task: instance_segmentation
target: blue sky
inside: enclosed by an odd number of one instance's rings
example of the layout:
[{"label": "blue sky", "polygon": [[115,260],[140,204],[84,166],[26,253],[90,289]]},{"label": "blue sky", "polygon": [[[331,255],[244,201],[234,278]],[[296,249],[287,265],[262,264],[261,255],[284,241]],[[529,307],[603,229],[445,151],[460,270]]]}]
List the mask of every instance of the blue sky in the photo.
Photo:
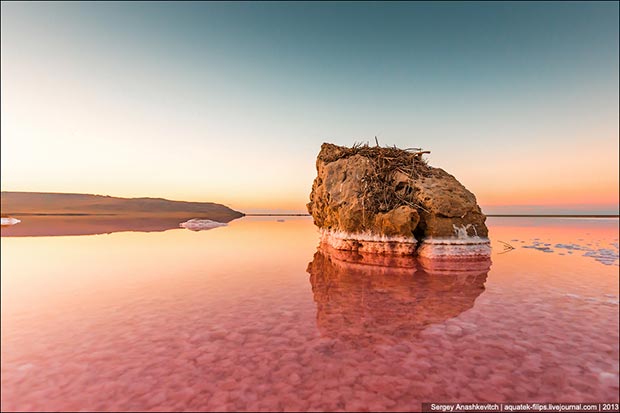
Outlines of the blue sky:
[{"label": "blue sky", "polygon": [[475,193],[486,212],[555,211],[617,212],[618,201],[618,3],[614,2],[475,2],[209,3],[189,2],[85,3],[2,3],[2,189],[99,193],[123,196],[161,196],[166,198],[222,202],[245,211],[303,211],[315,172],[314,159],[323,140],[346,145],[378,138],[383,145],[421,146],[432,151],[429,161],[453,174]]}]

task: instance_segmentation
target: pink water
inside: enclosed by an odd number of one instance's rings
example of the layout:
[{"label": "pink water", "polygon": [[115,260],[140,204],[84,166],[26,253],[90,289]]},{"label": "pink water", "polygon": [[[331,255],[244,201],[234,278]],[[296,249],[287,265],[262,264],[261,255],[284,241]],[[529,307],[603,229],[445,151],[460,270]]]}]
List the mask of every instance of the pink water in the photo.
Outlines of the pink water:
[{"label": "pink water", "polygon": [[[100,235],[2,238],[2,379],[1,410],[321,410],[418,410],[422,402],[513,401],[618,402],[619,353],[618,284],[618,220],[534,219],[488,219],[493,250],[492,260],[459,264],[405,259],[387,262],[317,247],[319,235],[309,218],[272,218],[242,218],[225,227],[199,232],[177,229],[160,232],[121,232]],[[501,240],[516,248],[507,252]]]}]

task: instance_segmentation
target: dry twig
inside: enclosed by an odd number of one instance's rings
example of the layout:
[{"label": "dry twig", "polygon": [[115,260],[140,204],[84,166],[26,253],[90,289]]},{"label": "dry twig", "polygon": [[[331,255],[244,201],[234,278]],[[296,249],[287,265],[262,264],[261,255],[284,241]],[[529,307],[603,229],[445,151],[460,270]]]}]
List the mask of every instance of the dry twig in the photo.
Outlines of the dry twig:
[{"label": "dry twig", "polygon": [[[375,138],[377,146],[371,147],[367,144],[356,143],[350,148],[344,148],[324,161],[329,162],[358,155],[368,158],[371,166],[370,170],[361,179],[363,183],[362,189],[358,195],[364,200],[364,217],[371,217],[378,213],[389,211],[401,205],[407,205],[427,213],[429,211],[416,202],[416,193],[412,184],[414,180],[433,176],[433,172],[422,155],[431,151],[424,151],[420,148],[409,148],[405,150],[394,147],[380,147],[376,136]],[[395,182],[395,177],[398,172],[407,177],[408,183]]]}]

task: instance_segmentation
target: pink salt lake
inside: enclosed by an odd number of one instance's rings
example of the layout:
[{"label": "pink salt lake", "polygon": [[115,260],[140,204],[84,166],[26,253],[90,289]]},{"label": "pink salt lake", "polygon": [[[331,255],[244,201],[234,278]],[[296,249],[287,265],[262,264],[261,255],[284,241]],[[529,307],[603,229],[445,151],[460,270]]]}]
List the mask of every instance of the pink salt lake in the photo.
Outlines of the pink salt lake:
[{"label": "pink salt lake", "polygon": [[[296,218],[243,218],[223,227],[200,232],[178,229],[156,232],[119,232],[98,235],[62,236],[57,226],[48,236],[12,237],[20,224],[2,233],[2,265],[1,410],[26,410],[195,410],[419,410],[422,402],[549,402],[618,402],[618,220],[582,219],[488,218],[493,250],[491,259],[458,264],[405,259],[388,262],[318,247],[319,234],[308,217]],[[516,248],[505,252],[502,240]]]}]

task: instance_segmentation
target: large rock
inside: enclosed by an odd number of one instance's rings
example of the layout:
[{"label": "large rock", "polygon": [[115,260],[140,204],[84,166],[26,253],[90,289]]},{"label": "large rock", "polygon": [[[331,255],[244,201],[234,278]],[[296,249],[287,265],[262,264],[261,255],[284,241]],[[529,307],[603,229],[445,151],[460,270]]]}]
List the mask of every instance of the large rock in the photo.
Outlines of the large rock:
[{"label": "large rock", "polygon": [[[477,203],[475,196],[451,175],[441,169],[430,167],[419,153],[393,148],[358,146],[351,148],[324,143],[317,158],[317,176],[313,184],[308,210],[321,230],[323,240],[338,249],[383,253],[412,254],[419,240],[428,244],[449,242],[456,245],[471,244],[481,245],[488,244],[485,217]],[[474,255],[486,255],[490,252],[487,248],[478,248]],[[435,255],[433,248],[424,248],[419,251],[429,256]],[[449,254],[459,254],[452,249]]]}]

